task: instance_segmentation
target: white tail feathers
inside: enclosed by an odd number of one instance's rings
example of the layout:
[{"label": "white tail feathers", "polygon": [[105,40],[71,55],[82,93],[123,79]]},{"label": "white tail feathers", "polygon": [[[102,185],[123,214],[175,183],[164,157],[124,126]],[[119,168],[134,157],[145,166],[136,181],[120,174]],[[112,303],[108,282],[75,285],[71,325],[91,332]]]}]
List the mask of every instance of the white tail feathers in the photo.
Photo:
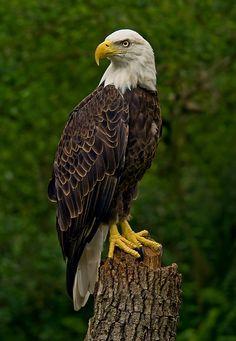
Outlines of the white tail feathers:
[{"label": "white tail feathers", "polygon": [[87,244],[83,252],[78,264],[77,271],[75,277],[73,289],[73,295],[74,309],[77,311],[86,304],[89,297],[93,292],[98,275],[98,269],[100,265],[101,258],[101,254],[103,247],[104,242],[106,238],[108,231],[108,226],[102,226],[99,227],[91,242]]}]

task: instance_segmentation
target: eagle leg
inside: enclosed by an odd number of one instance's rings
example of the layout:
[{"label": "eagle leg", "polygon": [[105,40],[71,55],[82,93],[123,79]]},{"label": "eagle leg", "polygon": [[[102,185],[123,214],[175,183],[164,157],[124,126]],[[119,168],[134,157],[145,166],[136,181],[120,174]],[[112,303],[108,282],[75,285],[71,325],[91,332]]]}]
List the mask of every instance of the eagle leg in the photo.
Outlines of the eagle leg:
[{"label": "eagle leg", "polygon": [[147,246],[156,250],[161,250],[162,248],[161,244],[152,240],[148,239],[149,233],[147,230],[139,231],[141,232],[136,233],[132,230],[127,220],[124,220],[121,224],[122,232],[122,236],[124,236],[126,240],[130,241],[136,245],[136,247],[140,248],[143,246],[141,245]]},{"label": "eagle leg", "polygon": [[109,258],[113,258],[114,252],[115,247],[118,247],[127,253],[130,254],[136,258],[140,258],[140,254],[135,250],[133,249],[137,248],[137,244],[132,242],[132,240],[129,240],[127,239],[119,233],[118,229],[116,224],[112,224],[110,227],[110,232],[109,243],[110,241],[108,256]]}]

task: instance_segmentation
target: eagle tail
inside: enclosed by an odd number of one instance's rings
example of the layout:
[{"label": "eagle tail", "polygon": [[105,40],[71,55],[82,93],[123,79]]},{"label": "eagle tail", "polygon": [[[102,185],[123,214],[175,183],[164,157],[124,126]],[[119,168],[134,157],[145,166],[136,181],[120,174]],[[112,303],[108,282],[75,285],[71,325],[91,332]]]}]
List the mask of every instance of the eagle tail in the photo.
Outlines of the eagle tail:
[{"label": "eagle tail", "polygon": [[95,284],[97,280],[98,274],[98,269],[100,265],[102,251],[104,242],[107,236],[108,230],[108,226],[103,226],[99,227],[96,233],[93,238],[85,247],[78,264],[74,280],[73,291],[73,297],[74,309],[77,311],[86,304],[89,297],[94,291]]}]

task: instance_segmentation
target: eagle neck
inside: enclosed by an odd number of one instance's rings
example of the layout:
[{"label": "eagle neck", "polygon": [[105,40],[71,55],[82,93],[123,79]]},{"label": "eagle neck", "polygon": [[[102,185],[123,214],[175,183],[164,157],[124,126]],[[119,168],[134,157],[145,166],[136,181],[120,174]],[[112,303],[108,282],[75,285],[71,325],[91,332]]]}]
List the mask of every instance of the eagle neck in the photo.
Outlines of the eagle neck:
[{"label": "eagle neck", "polygon": [[138,63],[137,61],[132,63],[116,62],[112,61],[106,70],[99,84],[104,84],[104,86],[113,85],[124,94],[126,90],[130,90],[139,86],[149,90],[156,91],[156,72],[154,60],[152,62],[147,64],[143,63]]}]

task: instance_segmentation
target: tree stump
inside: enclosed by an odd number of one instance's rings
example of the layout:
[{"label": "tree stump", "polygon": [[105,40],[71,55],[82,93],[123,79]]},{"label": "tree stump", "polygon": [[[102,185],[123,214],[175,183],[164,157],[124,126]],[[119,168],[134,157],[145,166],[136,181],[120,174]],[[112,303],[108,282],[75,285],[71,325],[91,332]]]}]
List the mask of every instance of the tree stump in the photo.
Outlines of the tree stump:
[{"label": "tree stump", "polygon": [[173,264],[170,266],[162,268],[160,262],[160,255],[155,251],[145,246],[143,262],[117,249],[116,250],[113,261],[108,259],[101,265],[99,272],[99,279],[96,285],[95,294],[95,301],[94,316],[90,319],[87,334],[85,341],[152,341],[156,340],[161,341],[174,341],[176,338],[176,328],[179,316],[181,275],[177,271],[177,265]]}]

